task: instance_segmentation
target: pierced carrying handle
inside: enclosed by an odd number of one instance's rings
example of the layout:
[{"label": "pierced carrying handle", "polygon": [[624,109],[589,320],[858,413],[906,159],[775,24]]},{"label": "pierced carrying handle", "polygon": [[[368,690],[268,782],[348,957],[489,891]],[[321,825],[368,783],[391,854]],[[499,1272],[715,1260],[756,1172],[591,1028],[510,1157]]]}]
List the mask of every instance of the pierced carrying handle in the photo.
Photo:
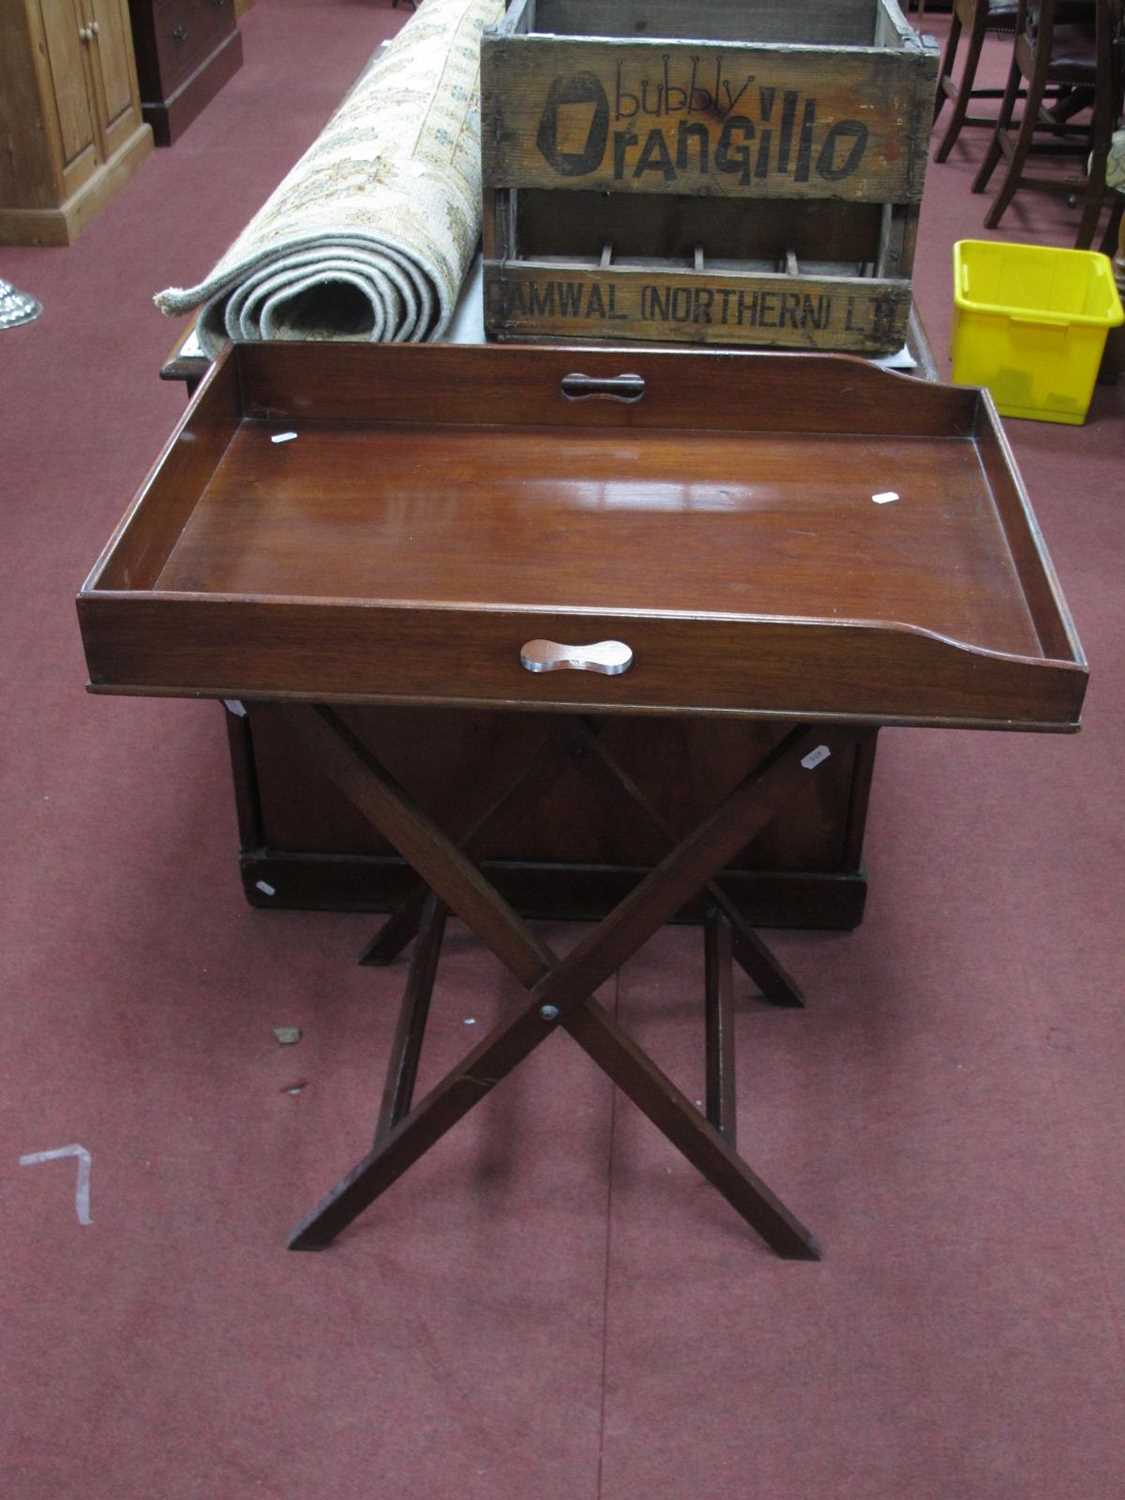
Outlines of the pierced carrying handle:
[{"label": "pierced carrying handle", "polygon": [[524,644],[520,653],[520,664],[530,672],[537,673],[564,670],[590,671],[606,675],[621,675],[633,665],[634,656],[630,647],[621,641],[609,640],[586,645],[568,645],[546,640],[533,640]]},{"label": "pierced carrying handle", "polygon": [[572,373],[563,377],[560,386],[562,395],[568,400],[583,400],[595,398],[610,399],[632,404],[640,401],[645,393],[645,379],[637,374],[624,374],[614,377],[593,377],[580,373]]}]

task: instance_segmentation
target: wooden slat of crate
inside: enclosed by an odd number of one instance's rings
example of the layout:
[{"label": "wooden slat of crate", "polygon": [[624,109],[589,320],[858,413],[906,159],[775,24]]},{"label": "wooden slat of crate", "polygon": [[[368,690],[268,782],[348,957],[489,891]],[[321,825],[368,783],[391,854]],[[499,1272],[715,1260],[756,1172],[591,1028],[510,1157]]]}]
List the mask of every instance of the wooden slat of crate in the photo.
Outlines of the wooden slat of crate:
[{"label": "wooden slat of crate", "polygon": [[669,270],[662,267],[592,267],[574,263],[512,261],[492,266],[486,281],[486,323],[493,337],[513,339],[535,335],[562,338],[634,339],[699,344],[762,344],[805,349],[847,349],[869,353],[889,352],[903,344],[911,305],[910,281],[851,277]]},{"label": "wooden slat of crate", "polygon": [[487,187],[544,187],[632,192],[911,202],[921,200],[936,62],[932,53],[769,45],[730,47],[601,38],[532,37],[489,36],[482,50],[482,106],[485,135],[484,172]]},{"label": "wooden slat of crate", "polygon": [[580,260],[598,259],[606,242],[613,245],[616,259],[657,254],[687,264],[698,245],[708,254],[729,260],[777,261],[789,247],[816,245],[815,260],[859,263],[876,258],[872,251],[880,236],[882,205],[827,203],[792,199],[778,200],[762,211],[732,199],[650,197],[636,194],[566,193],[525,189],[518,192],[519,233],[516,247],[520,258],[535,260],[548,256]]},{"label": "wooden slat of crate", "polygon": [[[711,41],[745,41],[750,34],[759,42],[782,42],[792,39],[794,10],[800,7],[804,42],[837,46],[853,42],[875,14],[876,0],[536,0],[533,28],[529,13],[521,28],[568,34],[676,37],[691,38],[705,35]],[[530,9],[520,0],[510,6],[513,18]]]}]

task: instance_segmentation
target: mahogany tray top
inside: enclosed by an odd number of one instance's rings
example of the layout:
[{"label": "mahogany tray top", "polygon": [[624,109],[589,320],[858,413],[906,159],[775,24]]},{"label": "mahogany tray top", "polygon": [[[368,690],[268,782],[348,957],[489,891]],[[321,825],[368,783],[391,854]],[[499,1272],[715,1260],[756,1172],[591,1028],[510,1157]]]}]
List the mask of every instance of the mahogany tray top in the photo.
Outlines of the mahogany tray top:
[{"label": "mahogany tray top", "polygon": [[[235,345],[218,360],[78,597],[92,690],[224,697],[453,704],[1067,730],[1076,727],[1086,682],[1085,661],[994,409],[985,393],[915,382],[839,356],[496,347],[289,344]],[[624,672],[525,670],[522,647],[538,639],[574,647],[619,640],[633,655]]]}]

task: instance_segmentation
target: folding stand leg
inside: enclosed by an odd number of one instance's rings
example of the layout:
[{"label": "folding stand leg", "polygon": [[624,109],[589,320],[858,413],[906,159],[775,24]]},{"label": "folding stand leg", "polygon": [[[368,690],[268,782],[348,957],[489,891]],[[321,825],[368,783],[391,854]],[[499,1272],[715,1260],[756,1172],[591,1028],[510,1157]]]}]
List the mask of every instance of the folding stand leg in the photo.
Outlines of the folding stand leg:
[{"label": "folding stand leg", "polygon": [[707,909],[704,926],[705,946],[706,1105],[707,1118],[732,1146],[736,1145],[736,1102],[731,930],[722,913],[712,906]]},{"label": "folding stand leg", "polygon": [[782,1258],[811,1261],[822,1258],[817,1240],[753,1172],[724,1137],[709,1122],[701,1118],[696,1107],[678,1091],[635,1042],[616,1027],[597,1004],[591,1000],[567,1024],[566,1029],[636,1105]]},{"label": "folding stand leg", "polygon": [[[569,719],[550,727],[531,758],[508,785],[469,823],[456,841],[459,848],[467,851],[507,811],[518,797],[532,798],[536,791],[555,780],[569,759],[573,757],[579,742],[573,722]],[[391,914],[361,954],[358,963],[368,966],[389,966],[409,943],[417,931],[428,892],[424,883],[420,881]]]},{"label": "folding stand leg", "polygon": [[[472,823],[456,842],[466,852],[491,827],[519,796],[528,796],[554,779],[564,764],[579,748],[591,754],[670,845],[676,841],[672,828],[602,741],[598,727],[586,718],[563,719],[527,766]],[[797,983],[749,924],[742,912],[716,881],[707,884],[709,899],[724,912],[733,930],[733,955],[768,1002],[783,1007],[802,1007],[803,999]],[[371,966],[389,965],[411,941],[417,929],[427,891],[422,882],[401,901],[362,953],[358,963]]]},{"label": "folding stand leg", "polygon": [[331,711],[322,707],[290,710],[290,725],[339,789],[403,855],[439,898],[458,914],[529,990],[525,1003],[495,1025],[466,1058],[380,1140],[294,1232],[291,1249],[322,1249],[555,1029],[560,1023],[781,1256],[815,1260],[819,1252],[810,1234],[747,1166],[728,1142],[592,998],[597,988],[779,812],[786,799],[832,754],[851,745],[855,733],[838,726],[796,728],[565,957],[559,960],[441,830],[413,805],[371,753]]},{"label": "folding stand leg", "polygon": [[447,907],[429,891],[424,898],[416,944],[404,992],[400,1014],[387,1071],[384,1093],[375,1138],[376,1144],[409,1112],[416,1078],[447,917]]},{"label": "folding stand leg", "polygon": [[[723,912],[733,931],[733,954],[767,1000],[780,1006],[799,1007],[804,1003],[799,988],[777,958],[757,936],[736,904],[713,879],[705,887],[710,903]],[[587,720],[581,720],[576,731],[584,736],[583,743],[653,826],[672,844],[676,836],[667,821],[649,800],[636,782],[615,758]]]}]

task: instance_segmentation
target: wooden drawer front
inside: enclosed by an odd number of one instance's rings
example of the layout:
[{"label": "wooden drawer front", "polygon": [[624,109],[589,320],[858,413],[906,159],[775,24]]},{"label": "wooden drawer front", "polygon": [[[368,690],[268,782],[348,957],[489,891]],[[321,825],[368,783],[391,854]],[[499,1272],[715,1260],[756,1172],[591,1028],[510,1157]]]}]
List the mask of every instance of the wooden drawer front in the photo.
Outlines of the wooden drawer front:
[{"label": "wooden drawer front", "polygon": [[192,74],[198,66],[235,27],[232,0],[153,0],[154,39],[162,92],[166,95]]}]

